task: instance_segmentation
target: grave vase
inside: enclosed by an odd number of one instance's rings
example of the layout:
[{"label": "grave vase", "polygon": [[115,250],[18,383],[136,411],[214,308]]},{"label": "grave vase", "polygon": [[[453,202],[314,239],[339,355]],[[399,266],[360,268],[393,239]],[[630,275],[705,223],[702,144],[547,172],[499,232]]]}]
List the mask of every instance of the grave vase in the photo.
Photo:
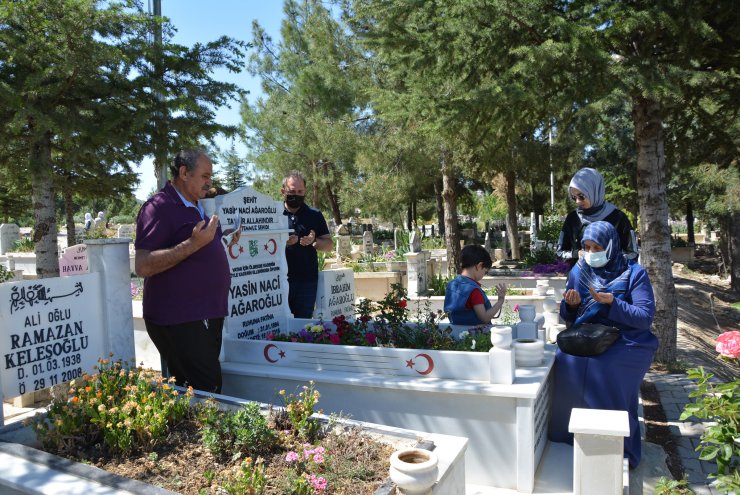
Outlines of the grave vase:
[{"label": "grave vase", "polygon": [[491,344],[495,347],[503,349],[509,349],[511,345],[512,341],[512,327],[504,325],[496,325],[491,328],[490,332]]},{"label": "grave vase", "polygon": [[521,304],[519,307],[519,317],[521,322],[533,322],[536,316],[536,310],[534,305],[528,304]]},{"label": "grave vase", "polygon": [[390,477],[399,489],[402,494],[411,495],[422,495],[431,494],[431,487],[436,482],[438,475],[438,456],[433,452],[418,448],[406,448],[394,452],[390,458]]},{"label": "grave vase", "polygon": [[513,342],[512,346],[514,351],[516,367],[533,367],[542,364],[544,356],[544,341],[538,339],[518,338]]}]

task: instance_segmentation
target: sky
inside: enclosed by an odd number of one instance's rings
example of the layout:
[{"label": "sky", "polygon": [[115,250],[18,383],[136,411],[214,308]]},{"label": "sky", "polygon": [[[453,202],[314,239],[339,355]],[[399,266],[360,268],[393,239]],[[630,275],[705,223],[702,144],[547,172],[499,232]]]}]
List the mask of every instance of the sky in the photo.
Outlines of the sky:
[{"label": "sky", "polygon": [[[223,35],[249,42],[252,37],[252,22],[255,18],[276,43],[279,38],[280,26],[283,16],[283,2],[278,0],[161,0],[162,15],[168,17],[177,30],[172,41],[189,47],[195,43],[212,41]],[[214,72],[214,78],[221,81],[234,83],[250,92],[248,99],[253,102],[261,93],[259,79],[250,75],[246,70],[239,74],[230,73],[225,69]],[[135,168],[139,176],[139,185],[135,193],[138,199],[145,200],[156,187],[153,164],[153,160],[150,156]],[[223,107],[218,110],[216,117],[219,123],[228,124],[240,124],[239,102],[233,101],[231,108]],[[230,147],[231,141],[220,137],[215,140],[221,149]],[[242,143],[235,142],[237,152],[243,155],[246,150]]]}]

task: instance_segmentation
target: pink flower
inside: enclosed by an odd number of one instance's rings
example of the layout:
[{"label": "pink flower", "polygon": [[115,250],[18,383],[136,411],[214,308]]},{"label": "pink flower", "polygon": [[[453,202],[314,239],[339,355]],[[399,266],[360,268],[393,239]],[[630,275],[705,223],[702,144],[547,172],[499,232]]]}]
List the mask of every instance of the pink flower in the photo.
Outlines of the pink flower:
[{"label": "pink flower", "polygon": [[320,453],[315,453],[313,457],[313,461],[318,464],[319,464],[323,463],[324,459],[323,455]]},{"label": "pink flower", "polygon": [[376,336],[374,333],[370,332],[369,332],[365,334],[365,338],[369,345],[375,345],[376,341]]},{"label": "pink flower", "polygon": [[519,311],[519,304],[516,304],[513,308],[514,313]]},{"label": "pink flower", "polygon": [[291,451],[287,453],[286,457],[286,461],[290,463],[296,462],[298,459],[299,458],[297,453],[293,451]]},{"label": "pink flower", "polygon": [[272,333],[270,333],[265,336],[265,339],[269,341],[274,340],[274,334]]},{"label": "pink flower", "polygon": [[326,479],[322,477],[318,477],[314,475],[310,475],[309,480],[309,481],[314,488],[318,491],[323,491],[326,489],[327,485],[327,481]]},{"label": "pink flower", "polygon": [[329,339],[333,345],[334,343],[335,345],[340,344],[340,336],[337,334],[329,334]]},{"label": "pink flower", "polygon": [[740,358],[740,331],[729,331],[721,334],[717,337],[716,351],[723,356],[733,358]]}]

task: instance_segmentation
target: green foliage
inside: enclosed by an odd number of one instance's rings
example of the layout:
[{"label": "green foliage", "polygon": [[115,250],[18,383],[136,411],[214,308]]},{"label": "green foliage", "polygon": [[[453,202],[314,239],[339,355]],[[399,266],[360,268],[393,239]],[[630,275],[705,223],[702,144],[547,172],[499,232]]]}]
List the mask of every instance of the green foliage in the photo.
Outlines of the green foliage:
[{"label": "green foliage", "polygon": [[14,252],[33,252],[35,248],[35,243],[32,237],[25,238],[25,237],[14,242],[11,251]]},{"label": "green foliage", "polygon": [[494,194],[486,194],[477,198],[478,205],[477,218],[482,222],[498,220],[502,220],[505,218],[508,208],[505,200]]},{"label": "green foliage", "polygon": [[187,413],[192,390],[182,396],[170,385],[174,380],[165,381],[158,372],[125,366],[121,361],[112,362],[108,359],[100,359],[96,368],[99,372],[71,381],[68,395],[54,398],[49,406],[47,415],[39,419],[32,419],[32,425],[38,438],[47,450],[57,453],[74,452],[78,443],[89,445],[102,443],[113,452],[123,454],[135,451],[149,451],[167,435],[170,425],[181,420]]},{"label": "green foliage", "polygon": [[425,250],[437,249],[441,249],[445,248],[445,241],[444,237],[424,237],[422,240],[422,249]]},{"label": "green foliage", "polygon": [[740,436],[740,378],[727,383],[715,384],[711,380],[714,375],[705,371],[703,367],[688,370],[687,376],[697,382],[697,388],[688,395],[695,401],[686,405],[679,419],[682,421],[692,417],[709,420],[713,423],[705,423],[700,444],[696,450],[700,451],[700,460],[717,463],[717,471],[709,476],[717,478],[716,487],[721,490],[730,492],[740,490],[740,445],[737,441]]},{"label": "green foliage", "polygon": [[245,458],[240,467],[240,471],[228,477],[221,482],[221,488],[226,491],[229,495],[258,495],[263,493],[266,486],[266,472],[262,460],[258,458],[255,463],[251,458]]},{"label": "green foliage", "polygon": [[660,477],[656,483],[655,488],[655,495],[695,495],[695,492],[689,488],[688,482],[686,479],[678,480],[669,479],[665,477]]},{"label": "green foliage", "polygon": [[429,290],[431,291],[431,295],[436,296],[445,296],[447,284],[455,277],[445,276],[439,273],[429,279]]},{"label": "green foliage", "polygon": [[2,283],[13,279],[15,274],[11,271],[5,268],[5,266],[1,265],[0,266],[0,283]]},{"label": "green foliage", "polygon": [[297,394],[286,394],[285,390],[281,390],[279,394],[283,400],[285,410],[288,416],[292,431],[297,437],[303,441],[311,442],[314,441],[319,430],[320,425],[316,419],[311,417],[315,411],[314,409],[320,396],[319,392],[314,387],[314,382],[310,381],[308,386],[303,386],[301,391]]},{"label": "green foliage", "polygon": [[671,247],[687,247],[688,245],[687,241],[684,239],[680,237],[676,236],[672,236],[671,239]]},{"label": "green foliage", "polygon": [[553,244],[557,243],[564,222],[556,215],[551,214],[544,217],[544,221],[537,233],[537,239],[544,241],[549,244]]},{"label": "green foliage", "polygon": [[554,249],[545,246],[541,248],[532,250],[526,255],[522,261],[523,266],[527,269],[539,264],[554,264],[557,260],[557,256]]},{"label": "green foliage", "polygon": [[273,449],[277,443],[277,435],[268,425],[267,419],[261,414],[259,404],[253,402],[246,404],[235,413],[220,410],[216,402],[209,399],[201,410],[199,418],[203,425],[201,435],[205,446],[217,457],[222,459],[227,458],[249,457],[267,453]]}]

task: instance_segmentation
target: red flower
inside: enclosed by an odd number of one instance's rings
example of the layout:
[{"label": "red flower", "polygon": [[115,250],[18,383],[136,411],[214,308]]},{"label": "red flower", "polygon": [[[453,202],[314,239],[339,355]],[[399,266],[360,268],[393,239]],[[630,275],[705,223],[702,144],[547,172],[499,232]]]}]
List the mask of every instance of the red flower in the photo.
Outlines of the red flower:
[{"label": "red flower", "polygon": [[364,323],[369,321],[372,318],[368,315],[363,315],[359,318],[360,320],[360,321]]},{"label": "red flower", "polygon": [[340,336],[337,334],[329,334],[329,339],[331,342],[331,343],[335,345],[340,344]]},{"label": "red flower", "polygon": [[365,338],[369,345],[375,345],[376,341],[376,336],[374,333],[370,332],[369,332],[365,334]]},{"label": "red flower", "polygon": [[408,303],[407,302],[405,299],[401,299],[398,304],[399,306],[400,307],[405,309],[406,308]]},{"label": "red flower", "polygon": [[270,341],[274,339],[274,334],[272,333],[270,333],[265,336],[266,341],[267,340]]}]

